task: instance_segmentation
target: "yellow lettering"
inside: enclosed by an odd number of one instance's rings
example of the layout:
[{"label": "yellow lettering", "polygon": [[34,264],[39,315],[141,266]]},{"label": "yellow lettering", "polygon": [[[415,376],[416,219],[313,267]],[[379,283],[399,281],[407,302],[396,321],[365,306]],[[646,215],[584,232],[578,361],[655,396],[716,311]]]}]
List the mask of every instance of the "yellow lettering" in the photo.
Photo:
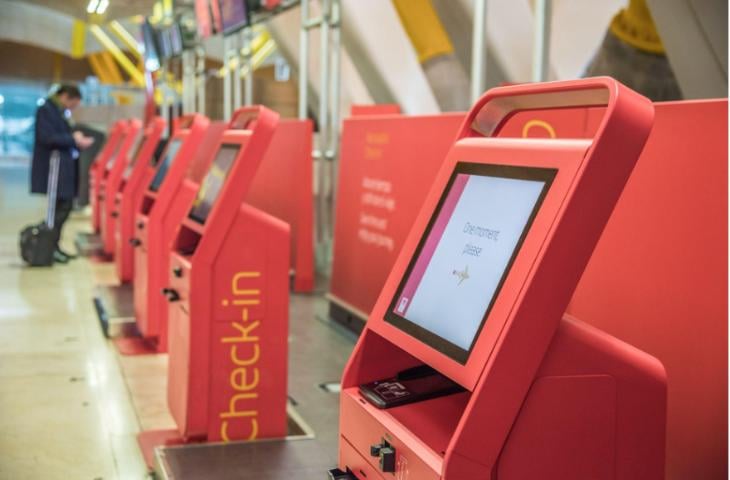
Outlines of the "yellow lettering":
[{"label": "yellow lettering", "polygon": [[224,337],[221,341],[224,343],[259,342],[259,336],[249,336],[249,333],[260,325],[260,321],[255,321],[250,324],[246,326],[236,323],[232,323],[232,326],[240,332],[241,336],[228,337]]},{"label": "yellow lettering", "polygon": [[[258,434],[258,423],[256,418],[251,418],[251,432],[247,440],[253,440],[257,438]],[[224,420],[221,424],[220,431],[220,436],[225,443],[230,441],[227,430],[228,428],[228,420]]]},{"label": "yellow lettering", "polygon": [[220,432],[220,436],[224,442],[229,442],[230,440],[227,433],[228,422],[229,421],[225,420],[221,422]]},{"label": "yellow lettering", "polygon": [[239,300],[233,300],[233,304],[238,306],[251,305],[259,305],[260,303],[261,302],[257,299],[253,299],[247,300],[237,299]]},{"label": "yellow lettering", "polygon": [[240,400],[249,400],[258,398],[258,394],[255,392],[250,392],[248,393],[239,393],[232,396],[229,402],[229,407],[228,411],[220,414],[220,418],[237,418],[255,416],[257,415],[257,411],[253,410],[236,411],[237,402]]},{"label": "yellow lettering", "polygon": [[233,276],[232,281],[232,285],[231,289],[234,295],[245,295],[250,293],[243,293],[248,290],[239,286],[239,281],[243,279],[258,278],[262,274],[259,272],[238,272]]},{"label": "yellow lettering", "polygon": [[253,368],[253,380],[249,383],[246,381],[248,376],[248,369],[244,368],[237,368],[230,373],[230,385],[235,389],[241,391],[246,391],[253,390],[257,385],[258,387],[260,377],[258,368]]},{"label": "yellow lettering", "polygon": [[[230,358],[233,368],[229,375],[229,385],[235,392],[229,400],[228,410],[220,413],[220,436],[224,442],[230,441],[228,429],[232,418],[242,421],[250,421],[250,433],[248,440],[257,439],[259,430],[258,419],[258,410],[252,409],[259,397],[256,390],[260,383],[260,369],[254,366],[259,362],[261,355],[258,335],[253,334],[260,325],[260,321],[249,321],[249,306],[260,304],[261,291],[245,279],[255,279],[261,277],[261,272],[249,271],[235,273],[231,280],[231,299],[223,298],[220,303],[225,307],[234,306],[241,308],[240,321],[232,320],[231,325],[237,332],[221,338],[222,343],[231,343],[230,350]],[[248,343],[252,345],[249,355],[243,354],[243,358],[239,357],[238,343]],[[241,438],[240,434],[235,434],[235,438]],[[250,402],[254,405],[246,405]]]},{"label": "yellow lettering", "polygon": [[245,360],[241,360],[237,355],[237,345],[232,345],[230,351],[230,357],[233,364],[240,366],[249,366],[257,363],[260,357],[260,348],[258,344],[253,344],[253,350],[254,352],[252,358]]}]

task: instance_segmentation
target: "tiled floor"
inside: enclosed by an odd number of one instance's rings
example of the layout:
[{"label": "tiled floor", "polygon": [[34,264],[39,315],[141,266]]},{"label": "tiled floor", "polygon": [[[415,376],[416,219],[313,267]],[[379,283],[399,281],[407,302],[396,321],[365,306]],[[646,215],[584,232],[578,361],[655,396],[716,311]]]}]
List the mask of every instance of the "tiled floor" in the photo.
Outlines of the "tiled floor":
[{"label": "tiled floor", "polygon": [[[103,267],[81,258],[67,265],[50,268],[29,269],[22,266],[17,253],[18,232],[25,225],[43,217],[44,199],[27,195],[28,168],[3,163],[0,167],[0,479],[42,478],[47,479],[141,479],[147,475],[136,442],[139,423],[117,357],[101,333],[91,299],[96,279],[108,276]],[[74,218],[67,224],[66,241],[70,250],[73,230],[86,227],[88,219]]]}]

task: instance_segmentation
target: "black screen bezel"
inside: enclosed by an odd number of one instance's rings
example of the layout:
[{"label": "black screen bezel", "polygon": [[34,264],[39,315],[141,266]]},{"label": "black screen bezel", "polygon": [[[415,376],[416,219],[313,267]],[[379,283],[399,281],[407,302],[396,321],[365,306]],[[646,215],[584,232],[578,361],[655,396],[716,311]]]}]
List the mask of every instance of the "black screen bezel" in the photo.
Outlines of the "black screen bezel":
[{"label": "black screen bezel", "polygon": [[137,161],[137,157],[142,149],[148,137],[143,133],[138,137],[138,140],[134,147],[132,154],[129,158],[129,162],[125,168],[123,174],[123,178],[128,178],[132,171]]},{"label": "black screen bezel", "polygon": [[[187,217],[197,222],[204,225],[213,209],[224,187],[231,169],[235,163],[237,157],[240,153],[242,145],[238,143],[222,143],[220,147],[217,151],[216,156],[213,161],[208,172],[201,183],[198,195],[202,189],[205,182],[210,174],[210,170],[214,167],[219,154],[224,150],[230,149],[235,151],[232,161],[225,173],[224,180],[220,187],[220,188],[212,199],[208,212],[204,215],[199,216],[195,214],[196,206],[191,207]],[[197,194],[196,196],[196,202],[198,199]]]},{"label": "black screen bezel", "polygon": [[[473,349],[516,258],[520,251],[525,238],[531,227],[557,174],[558,169],[550,168],[491,164],[459,162],[454,169],[434,211],[401,279],[384,317],[385,321],[407,334],[456,361],[462,365],[466,363]],[[545,183],[521,234],[499,282],[493,296],[475,333],[470,346],[467,351],[425,328],[395,313],[397,303],[419,256],[458,174],[463,174],[524,180],[541,181]]]},{"label": "black screen bezel", "polygon": [[105,166],[106,170],[111,170],[118,157],[121,152],[123,146],[126,139],[123,136],[118,142],[115,147],[111,155],[107,160]]},{"label": "black screen bezel", "polygon": [[223,0],[213,0],[218,2],[221,20],[221,32],[224,36],[228,36],[236,33],[251,24],[251,18],[248,3],[244,0],[239,0],[243,6],[244,10],[244,18],[233,24],[226,27],[225,24],[225,20],[223,16]]},{"label": "black screen bezel", "polygon": [[[179,138],[173,138],[168,144],[161,160],[157,162],[157,168],[148,188],[150,191],[157,192],[166,178],[174,158],[178,155],[183,144],[184,140]],[[167,154],[176,141],[179,145],[176,152],[172,157]],[[164,174],[158,181],[156,181],[161,169],[166,165],[167,163],[167,168]]]}]

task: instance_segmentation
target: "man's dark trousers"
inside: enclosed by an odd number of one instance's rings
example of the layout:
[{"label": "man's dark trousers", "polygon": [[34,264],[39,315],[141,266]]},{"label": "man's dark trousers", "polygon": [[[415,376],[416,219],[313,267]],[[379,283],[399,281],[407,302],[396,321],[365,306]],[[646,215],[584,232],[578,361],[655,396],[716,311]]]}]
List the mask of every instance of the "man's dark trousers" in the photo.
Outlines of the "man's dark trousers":
[{"label": "man's dark trousers", "polygon": [[73,199],[64,199],[58,198],[56,202],[53,228],[54,240],[57,251],[59,248],[59,243],[63,226],[72,211],[73,205]]}]

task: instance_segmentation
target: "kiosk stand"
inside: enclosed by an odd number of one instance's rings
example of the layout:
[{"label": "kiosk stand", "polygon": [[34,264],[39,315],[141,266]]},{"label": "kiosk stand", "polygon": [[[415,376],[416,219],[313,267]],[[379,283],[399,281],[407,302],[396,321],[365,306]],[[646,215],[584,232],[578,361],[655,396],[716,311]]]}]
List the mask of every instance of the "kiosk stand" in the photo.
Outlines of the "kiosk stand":
[{"label": "kiosk stand", "polygon": [[100,236],[101,224],[101,209],[100,200],[102,189],[102,182],[106,174],[106,166],[111,158],[115,155],[118,148],[125,135],[127,122],[126,120],[119,120],[112,125],[107,141],[99,152],[89,169],[89,197],[91,209],[92,233],[80,233],[76,239],[76,246],[79,252],[84,255],[90,255],[98,253],[102,250],[102,245]]},{"label": "kiosk stand", "polygon": [[160,117],[155,117],[150,122],[138,140],[129,162],[123,171],[121,183],[115,201],[115,209],[111,215],[117,217],[117,224],[114,230],[115,236],[115,251],[114,255],[117,274],[120,283],[127,283],[132,280],[134,263],[132,239],[134,231],[134,217],[140,206],[144,190],[154,175],[156,161],[155,154],[162,135],[166,126],[166,121]]},{"label": "kiosk stand", "polygon": [[153,447],[191,441],[221,441],[284,437],[287,433],[287,344],[289,296],[289,225],[244,203],[248,189],[276,128],[279,115],[263,107],[239,109],[219,142],[213,162],[177,234],[172,251],[168,287],[163,290],[169,302],[170,337],[169,342],[168,405],[177,425],[177,430],[143,432],[138,439],[148,464],[153,465]]},{"label": "kiosk stand", "polygon": [[[194,157],[209,122],[206,117],[196,115],[175,120],[172,137],[150,175],[144,175],[145,179],[140,179],[139,189],[144,189],[136,211],[124,210],[120,219],[122,223],[128,220],[126,214],[131,213],[133,232],[137,232],[135,238],[129,239],[130,246],[141,246],[139,238],[140,226],[139,212],[144,212],[146,218],[157,199],[157,191],[167,182],[163,182],[169,170],[173,172],[170,177],[180,182],[190,161]],[[139,334],[135,320],[135,292],[143,293],[147,285],[146,278],[148,274],[146,262],[141,268],[135,257],[141,249],[137,248],[131,252],[133,256],[134,286],[127,284],[100,287],[94,301],[103,331],[107,337],[114,338],[117,346],[135,345],[135,341],[125,342],[124,338],[138,338]],[[163,207],[173,201],[176,188],[174,185],[164,198]]]},{"label": "kiosk stand", "polygon": [[[338,468],[328,471],[330,479],[464,480],[469,479],[585,479],[660,480],[664,474],[666,378],[662,365],[653,357],[563,314],[571,296],[646,141],[653,122],[653,104],[609,77],[583,80],[496,88],[486,93],[470,111],[387,280],[345,370],[342,382]],[[561,140],[492,138],[510,115],[523,110],[606,105],[601,126],[593,140]]]},{"label": "kiosk stand", "polygon": [[101,206],[99,200],[102,192],[101,188],[102,182],[106,178],[107,166],[111,159],[115,157],[120,144],[127,132],[127,120],[118,120],[113,125],[110,131],[107,141],[90,168],[90,201],[92,209],[92,227],[94,233],[99,233],[101,229]]},{"label": "kiosk stand", "polygon": [[115,243],[115,235],[116,219],[118,215],[116,203],[118,191],[122,182],[122,176],[130,160],[129,154],[134,151],[136,143],[140,141],[140,131],[142,127],[141,120],[132,119],[128,121],[126,132],[123,139],[119,144],[116,154],[107,162],[105,179],[101,183],[100,211],[101,233],[104,254],[110,257],[114,255]]},{"label": "kiosk stand", "polygon": [[[193,171],[205,168],[210,161],[211,151],[215,146],[226,125],[217,123],[211,124],[207,117],[195,114],[176,119],[172,136],[155,174],[144,193],[141,206],[135,216],[134,259],[134,288],[133,313],[136,323],[136,335],[115,342],[123,354],[141,354],[167,351],[167,302],[160,292],[166,286],[169,269],[169,255],[176,232],[195,195],[199,181],[194,178]],[[188,181],[195,185],[191,190]]]}]

